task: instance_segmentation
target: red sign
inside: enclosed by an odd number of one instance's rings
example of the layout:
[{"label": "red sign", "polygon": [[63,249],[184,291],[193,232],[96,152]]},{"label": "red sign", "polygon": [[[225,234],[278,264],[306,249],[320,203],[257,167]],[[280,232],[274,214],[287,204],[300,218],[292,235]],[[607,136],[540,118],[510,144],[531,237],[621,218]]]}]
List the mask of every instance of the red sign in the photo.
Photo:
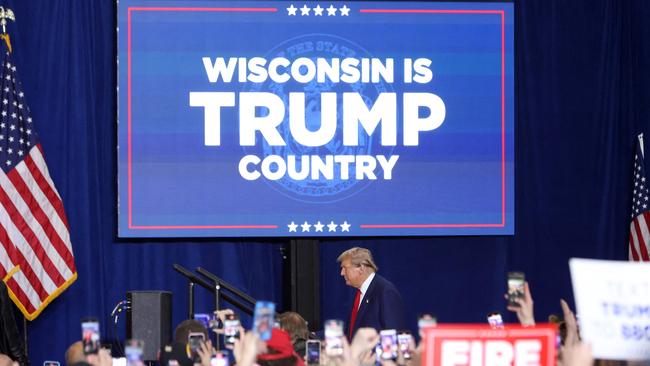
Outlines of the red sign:
[{"label": "red sign", "polygon": [[552,366],[556,364],[557,327],[550,324],[538,325],[534,327],[508,326],[504,329],[493,329],[487,325],[441,325],[424,329],[424,353],[422,359],[422,366],[538,366]]}]

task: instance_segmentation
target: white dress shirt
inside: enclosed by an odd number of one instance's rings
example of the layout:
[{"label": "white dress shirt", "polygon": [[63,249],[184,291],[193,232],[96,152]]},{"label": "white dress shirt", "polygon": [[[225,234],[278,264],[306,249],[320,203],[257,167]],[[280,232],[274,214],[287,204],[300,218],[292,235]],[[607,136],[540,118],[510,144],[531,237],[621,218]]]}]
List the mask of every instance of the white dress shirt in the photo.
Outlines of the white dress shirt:
[{"label": "white dress shirt", "polygon": [[373,271],[363,283],[360,289],[359,289],[361,292],[359,304],[357,309],[359,309],[361,305],[369,286],[373,279],[375,275]]}]

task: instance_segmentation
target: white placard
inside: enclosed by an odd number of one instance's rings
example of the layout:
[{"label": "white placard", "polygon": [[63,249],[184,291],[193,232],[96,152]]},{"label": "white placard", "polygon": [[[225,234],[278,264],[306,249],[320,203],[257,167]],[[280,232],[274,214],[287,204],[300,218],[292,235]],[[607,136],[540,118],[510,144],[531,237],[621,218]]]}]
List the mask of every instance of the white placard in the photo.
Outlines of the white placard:
[{"label": "white placard", "polygon": [[591,344],[594,358],[626,360],[650,360],[650,263],[580,259],[573,258],[569,262],[581,336],[584,341]]}]

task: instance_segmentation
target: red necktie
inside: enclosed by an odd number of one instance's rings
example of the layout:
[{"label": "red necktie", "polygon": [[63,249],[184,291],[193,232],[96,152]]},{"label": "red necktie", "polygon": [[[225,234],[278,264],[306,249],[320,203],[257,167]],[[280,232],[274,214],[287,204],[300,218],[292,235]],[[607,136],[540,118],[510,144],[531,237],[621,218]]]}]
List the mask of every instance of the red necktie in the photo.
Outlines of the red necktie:
[{"label": "red necktie", "polygon": [[357,290],[350,318],[349,331],[349,338],[351,341],[353,334],[353,330],[356,319],[360,301],[361,294],[361,290]]}]

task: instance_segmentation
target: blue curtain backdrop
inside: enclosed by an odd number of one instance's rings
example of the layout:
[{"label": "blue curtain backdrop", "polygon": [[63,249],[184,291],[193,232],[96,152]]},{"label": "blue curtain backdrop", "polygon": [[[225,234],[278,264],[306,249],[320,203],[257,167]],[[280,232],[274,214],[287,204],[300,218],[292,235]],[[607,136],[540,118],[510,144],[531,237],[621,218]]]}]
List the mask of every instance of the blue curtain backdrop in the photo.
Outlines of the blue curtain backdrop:
[{"label": "blue curtain backdrop", "polygon": [[[642,0],[529,0],[516,3],[516,235],[511,237],[406,238],[324,241],[321,249],[321,301],[323,318],[347,318],[353,294],[338,276],[337,254],[353,245],[367,246],[374,251],[381,272],[400,287],[413,328],[417,312],[433,312],[442,321],[483,322],[488,311],[505,311],[502,297],[507,270],[523,270],[531,283],[538,319],[559,310],[559,297],[572,299],[567,260],[573,256],[625,260],[631,189],[631,170],[636,132],[650,132],[650,22],[650,2]],[[34,365],[47,359],[62,360],[66,347],[80,337],[79,320],[90,314],[101,318],[104,335],[112,332],[107,313],[130,289],[160,289],[174,291],[174,323],[180,322],[187,310],[185,281],[170,268],[173,262],[192,268],[202,265],[258,298],[282,301],[282,241],[144,240],[121,240],[116,238],[116,14],[114,1],[41,0],[0,0],[16,13],[17,23],[9,25],[17,66],[52,175],[66,206],[79,276],[77,281],[28,326],[29,352]],[[197,311],[209,311],[212,302],[206,291],[197,290]],[[124,336],[123,319],[117,331]]]}]

